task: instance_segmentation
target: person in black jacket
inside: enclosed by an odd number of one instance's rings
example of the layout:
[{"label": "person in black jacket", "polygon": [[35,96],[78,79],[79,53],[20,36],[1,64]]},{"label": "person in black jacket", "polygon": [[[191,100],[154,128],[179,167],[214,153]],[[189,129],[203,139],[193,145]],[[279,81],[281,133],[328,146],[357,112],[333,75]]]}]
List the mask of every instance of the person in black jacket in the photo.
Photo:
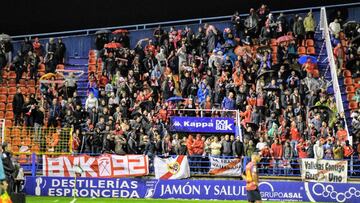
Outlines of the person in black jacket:
[{"label": "person in black jacket", "polygon": [[155,139],[146,139],[144,140],[145,144],[144,154],[148,156],[150,160],[152,160],[156,152],[156,145],[155,147],[156,142]]},{"label": "person in black jacket", "polygon": [[24,102],[24,98],[21,92],[21,90],[22,89],[18,88],[13,100],[12,105],[13,103],[13,111],[15,119],[15,125],[19,125],[21,121],[22,107],[23,109]]},{"label": "person in black jacket", "polygon": [[64,43],[63,43],[61,38],[58,38],[58,43],[56,44],[56,48],[55,55],[57,60],[59,64],[63,64],[64,63],[64,59],[66,50],[66,47]]},{"label": "person in black jacket", "polygon": [[36,83],[37,80],[37,78],[38,68],[40,63],[40,59],[36,54],[35,52],[28,52],[28,64],[30,67],[30,79],[34,79]]},{"label": "person in black jacket", "polygon": [[16,172],[15,167],[11,159],[12,155],[9,151],[10,146],[8,143],[4,142],[2,145],[3,152],[2,155],[2,160],[5,174],[7,182],[8,182],[8,193],[11,194],[13,193],[14,185],[14,180]]},{"label": "person in black jacket", "polygon": [[18,53],[14,58],[13,63],[15,68],[16,76],[16,84],[19,84],[19,82],[21,78],[24,71],[26,71],[25,63],[23,53],[22,55],[21,51],[18,51]]},{"label": "person in black jacket", "polygon": [[138,148],[138,144],[136,140],[136,133],[137,132],[133,131],[128,134],[128,139],[126,140],[128,140],[127,144],[128,150],[128,154],[137,154]]},{"label": "person in black jacket", "polygon": [[45,72],[48,73],[55,73],[57,64],[56,58],[54,57],[54,53],[52,52],[48,52],[48,53],[45,58],[45,66],[46,64]]},{"label": "person in black jacket", "polygon": [[244,146],[240,139],[240,136],[237,136],[235,141],[232,144],[232,151],[234,156],[240,158],[242,158],[244,155]]},{"label": "person in black jacket", "polygon": [[100,34],[96,36],[95,43],[96,49],[99,50],[103,49],[105,44],[109,41],[108,40],[105,35]]},{"label": "person in black jacket", "polygon": [[41,129],[43,125],[44,127],[44,117],[45,119],[44,113],[45,111],[43,107],[39,107],[41,108],[36,108],[34,112],[34,124],[35,138],[36,142],[41,143]]}]

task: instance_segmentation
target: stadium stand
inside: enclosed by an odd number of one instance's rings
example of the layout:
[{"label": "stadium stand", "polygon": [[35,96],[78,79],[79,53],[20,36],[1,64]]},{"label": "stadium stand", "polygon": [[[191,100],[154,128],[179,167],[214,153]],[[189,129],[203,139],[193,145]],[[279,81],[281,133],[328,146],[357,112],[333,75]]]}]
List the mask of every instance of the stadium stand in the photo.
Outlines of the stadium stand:
[{"label": "stadium stand", "polygon": [[[275,168],[284,167],[284,162],[291,162],[293,169],[281,175],[299,175],[297,158],[311,158],[322,152],[314,151],[314,146],[323,146],[324,159],[334,159],[334,146],[340,147],[343,152],[351,146],[354,153],[343,155],[341,159],[358,154],[359,118],[359,71],[358,54],[351,51],[358,50],[353,36],[341,32],[333,36],[334,45],[348,48],[340,57],[341,49],[335,48],[334,53],[343,66],[338,68],[345,109],[345,115],[337,110],[324,40],[318,26],[318,21],[312,13],[272,16],[268,8],[263,11],[253,10],[245,17],[236,14],[229,25],[221,28],[210,23],[201,24],[196,30],[187,25],[183,29],[174,27],[154,29],[153,33],[139,40],[135,46],[130,46],[131,34],[127,30],[107,31],[96,34],[94,49],[86,50],[88,56],[70,56],[64,63],[65,44],[52,38],[45,42],[36,38],[25,40],[10,64],[3,64],[2,83],[0,90],[0,118],[5,118],[10,133],[6,134],[14,152],[19,152],[23,146],[29,146],[25,153],[79,153],[94,154],[105,153],[161,155],[191,155],[202,160],[205,155],[240,157],[250,157],[253,151],[261,151],[263,175],[270,166]],[[174,134],[170,129],[170,115],[220,117],[222,109],[240,111],[243,140],[238,140],[237,136],[202,134],[200,149],[194,149],[194,141],[189,134]],[[352,122],[350,132],[355,138],[353,147],[347,140],[350,134],[343,135],[345,123]],[[194,173],[207,173],[194,167],[196,163],[191,166]],[[172,97],[183,97],[174,103]],[[26,164],[26,157],[21,156],[22,163]],[[343,141],[342,146],[337,146],[337,140]],[[193,109],[182,113],[180,109]],[[60,142],[53,146],[54,139]],[[200,110],[208,111],[203,115]]]}]

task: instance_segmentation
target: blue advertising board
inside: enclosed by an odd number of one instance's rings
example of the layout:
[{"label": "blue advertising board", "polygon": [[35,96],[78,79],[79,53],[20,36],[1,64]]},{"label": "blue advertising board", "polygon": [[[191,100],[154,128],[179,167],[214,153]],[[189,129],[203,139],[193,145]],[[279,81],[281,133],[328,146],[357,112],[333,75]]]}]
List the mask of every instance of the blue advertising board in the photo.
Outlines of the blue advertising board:
[{"label": "blue advertising board", "polygon": [[[159,180],[151,179],[95,178],[76,178],[76,190],[74,186],[75,179],[66,177],[26,177],[25,191],[28,195],[43,196],[73,196],[74,194],[79,197],[135,198],[157,198],[166,199],[170,198],[189,199],[206,199],[229,200],[246,200],[245,181],[229,180]],[[259,186],[260,192],[263,200],[280,201],[330,202],[358,202],[360,195],[360,184],[342,183],[295,182],[285,181],[262,181]]]},{"label": "blue advertising board", "polygon": [[215,118],[207,117],[174,117],[170,117],[171,128],[169,129],[174,132],[200,133],[235,133],[235,128],[234,119],[230,118],[222,117]]}]

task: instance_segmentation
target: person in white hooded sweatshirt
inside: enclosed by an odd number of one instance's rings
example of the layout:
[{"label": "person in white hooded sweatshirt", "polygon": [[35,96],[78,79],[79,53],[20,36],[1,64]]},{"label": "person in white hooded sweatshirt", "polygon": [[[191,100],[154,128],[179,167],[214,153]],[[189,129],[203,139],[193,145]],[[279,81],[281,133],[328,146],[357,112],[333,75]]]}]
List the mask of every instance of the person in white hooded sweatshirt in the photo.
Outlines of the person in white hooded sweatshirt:
[{"label": "person in white hooded sweatshirt", "polygon": [[97,110],[98,106],[98,101],[97,99],[92,92],[90,92],[88,98],[86,99],[85,108],[86,111],[89,112],[95,107]]},{"label": "person in white hooded sweatshirt", "polygon": [[314,146],[313,145],[314,153],[314,158],[317,159],[322,159],[324,156],[324,149],[322,143],[318,140]]}]

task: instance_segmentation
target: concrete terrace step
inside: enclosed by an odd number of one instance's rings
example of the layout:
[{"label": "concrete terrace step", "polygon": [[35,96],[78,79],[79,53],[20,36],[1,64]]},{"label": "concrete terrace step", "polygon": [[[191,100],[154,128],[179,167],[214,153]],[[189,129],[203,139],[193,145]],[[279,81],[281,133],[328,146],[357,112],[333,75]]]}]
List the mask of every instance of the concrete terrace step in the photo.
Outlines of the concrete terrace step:
[{"label": "concrete terrace step", "polygon": [[88,62],[88,58],[73,57],[69,57],[67,61],[67,63],[72,64],[87,64]]}]

